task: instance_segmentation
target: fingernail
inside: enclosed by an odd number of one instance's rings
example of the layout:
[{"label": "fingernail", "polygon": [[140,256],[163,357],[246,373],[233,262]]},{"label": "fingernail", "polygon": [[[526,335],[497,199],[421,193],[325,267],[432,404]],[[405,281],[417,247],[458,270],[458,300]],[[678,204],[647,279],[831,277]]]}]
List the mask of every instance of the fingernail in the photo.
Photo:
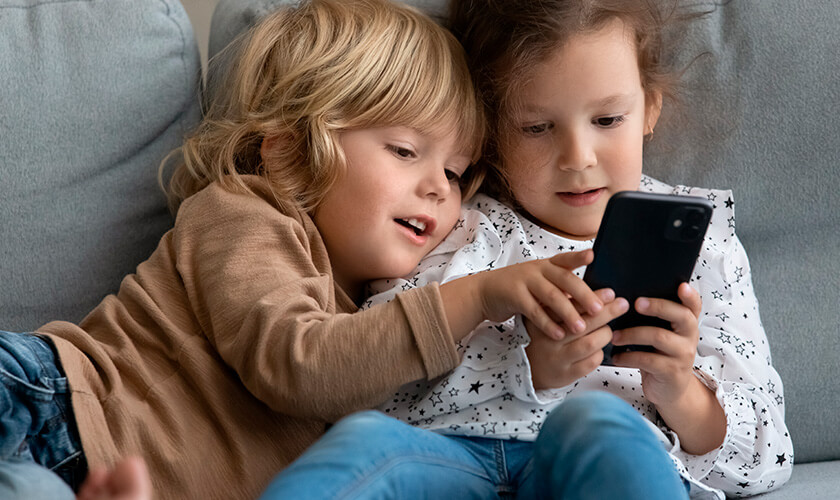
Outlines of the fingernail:
[{"label": "fingernail", "polygon": [[644,298],[640,298],[637,302],[636,306],[638,311],[642,311],[647,310],[649,306],[649,302],[648,300]]},{"label": "fingernail", "polygon": [[627,300],[623,298],[622,298],[617,299],[617,300],[619,311],[624,312],[628,310],[629,308],[629,304]]},{"label": "fingernail", "polygon": [[554,338],[557,340],[562,340],[565,336],[565,332],[563,328],[558,326],[554,330]]},{"label": "fingernail", "polygon": [[591,311],[589,311],[593,314],[596,314],[602,310],[603,309],[603,305],[599,302],[595,302],[591,307]]},{"label": "fingernail", "polygon": [[574,325],[574,331],[579,333],[584,331],[586,327],[585,321],[581,320],[577,320]]},{"label": "fingernail", "polygon": [[615,293],[613,289],[605,289],[603,293],[605,297],[605,300],[610,301],[614,300],[615,298]]}]

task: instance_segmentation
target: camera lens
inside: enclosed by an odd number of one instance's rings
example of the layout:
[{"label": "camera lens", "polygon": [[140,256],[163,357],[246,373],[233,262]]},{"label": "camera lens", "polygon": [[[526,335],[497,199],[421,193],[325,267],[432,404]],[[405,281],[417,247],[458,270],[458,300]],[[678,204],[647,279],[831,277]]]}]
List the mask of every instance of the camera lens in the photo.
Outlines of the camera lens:
[{"label": "camera lens", "polygon": [[691,210],[688,214],[688,223],[695,227],[701,223],[703,219],[703,216],[701,212],[696,210]]},{"label": "camera lens", "polygon": [[700,226],[694,224],[691,225],[687,226],[681,231],[681,238],[687,241],[693,240],[697,238],[700,234]]}]

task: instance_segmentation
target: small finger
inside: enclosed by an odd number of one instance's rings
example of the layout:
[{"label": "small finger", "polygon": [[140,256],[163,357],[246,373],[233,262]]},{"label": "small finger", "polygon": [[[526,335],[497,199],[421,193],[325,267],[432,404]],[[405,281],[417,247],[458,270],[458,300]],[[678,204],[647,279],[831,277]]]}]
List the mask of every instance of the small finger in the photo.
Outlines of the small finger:
[{"label": "small finger", "polygon": [[570,360],[575,361],[581,361],[589,358],[597,351],[602,351],[605,346],[610,343],[612,336],[612,330],[608,327],[601,327],[581,337],[569,341],[565,349],[565,357]]},{"label": "small finger", "polygon": [[594,292],[583,280],[571,272],[565,269],[557,267],[546,269],[545,277],[556,287],[575,303],[576,307],[580,307],[582,313],[596,314],[603,309],[604,304],[599,295]]},{"label": "small finger", "polygon": [[549,261],[554,264],[565,268],[569,270],[573,270],[579,267],[587,265],[594,259],[594,252],[590,249],[580,251],[560,253],[550,258]]},{"label": "small finger", "polygon": [[689,308],[695,317],[699,317],[702,309],[702,299],[699,293],[687,283],[682,283],[678,289],[678,295],[683,305]]},{"label": "small finger", "polygon": [[584,332],[590,332],[598,328],[606,326],[609,322],[625,314],[629,309],[629,304],[625,298],[619,298],[606,303],[604,308],[598,314],[581,314],[586,324]]},{"label": "small finger", "polygon": [[693,359],[695,348],[688,339],[672,331],[661,328],[649,326],[641,326],[613,332],[612,339],[612,343],[617,346],[632,345],[643,345],[652,347],[658,354],[673,358],[688,358]]},{"label": "small finger", "polygon": [[561,340],[566,337],[566,331],[555,321],[551,318],[545,308],[536,302],[527,313],[523,314],[534,326],[547,336],[555,340]]},{"label": "small finger", "polygon": [[659,353],[642,351],[628,351],[614,355],[612,361],[615,366],[638,369],[653,375],[661,375],[670,373],[674,371],[670,358]]},{"label": "small finger", "polygon": [[641,314],[659,318],[669,323],[673,332],[682,336],[687,336],[692,337],[698,335],[698,316],[688,307],[683,304],[664,299],[658,299],[642,297],[636,300],[635,308]]},{"label": "small finger", "polygon": [[[615,300],[615,293],[612,289],[608,288],[600,289],[594,291],[596,296],[604,306],[605,306]],[[588,310],[579,304],[575,300],[573,303],[580,314],[592,314],[592,312]]]},{"label": "small finger", "polygon": [[547,309],[551,311],[551,316],[556,319],[565,326],[568,333],[580,333],[585,330],[586,324],[571,301],[562,290],[546,279],[545,281],[532,285],[531,290],[532,295]]}]

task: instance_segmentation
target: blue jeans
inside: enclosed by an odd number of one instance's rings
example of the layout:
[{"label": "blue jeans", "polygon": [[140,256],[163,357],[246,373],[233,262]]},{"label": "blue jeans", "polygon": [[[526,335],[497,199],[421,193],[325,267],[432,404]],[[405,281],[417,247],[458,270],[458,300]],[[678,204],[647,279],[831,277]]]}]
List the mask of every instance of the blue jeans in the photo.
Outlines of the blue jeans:
[{"label": "blue jeans", "polygon": [[688,499],[688,485],[680,477],[664,448],[639,413],[621,399],[607,393],[593,392],[566,400],[548,416],[536,441],[500,440],[442,435],[410,426],[377,412],[369,411],[352,415],[339,422],[321,439],[274,479],[260,500],[277,500],[291,498],[327,499],[446,498],[473,499],[503,498],[622,499]]},{"label": "blue jeans", "polygon": [[[0,498],[42,498],[48,496],[32,493],[54,484],[55,491],[48,498],[64,498],[70,490],[67,485],[77,488],[86,474],[86,466],[70,402],[69,387],[51,343],[46,339],[36,335],[0,331]],[[27,483],[31,483],[32,491],[23,491]],[[24,481],[22,477],[32,477],[31,481]],[[53,481],[58,475],[63,481]]]}]

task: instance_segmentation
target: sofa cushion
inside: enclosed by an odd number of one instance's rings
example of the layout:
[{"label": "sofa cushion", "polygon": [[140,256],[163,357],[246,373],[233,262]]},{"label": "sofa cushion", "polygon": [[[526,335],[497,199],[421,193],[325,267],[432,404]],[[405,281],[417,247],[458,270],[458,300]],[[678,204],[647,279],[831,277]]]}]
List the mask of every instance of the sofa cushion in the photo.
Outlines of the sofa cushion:
[{"label": "sofa cushion", "polygon": [[754,497],[759,500],[795,500],[810,499],[817,500],[837,498],[838,494],[838,478],[840,478],[840,460],[802,464],[795,466],[790,479],[783,488],[778,489],[769,493]]},{"label": "sofa cushion", "polygon": [[685,68],[683,103],[665,110],[646,153],[646,172],[667,182],[734,189],[737,231],[750,257],[754,283],[774,362],[784,382],[787,422],[793,440],[796,463],[840,458],[840,379],[837,374],[840,291],[840,165],[840,136],[834,123],[840,111],[840,61],[835,44],[840,34],[840,10],[833,2],[817,1],[804,4],[782,0],[743,0],[731,2],[693,2],[714,11],[667,43],[678,44],[676,64]]},{"label": "sofa cushion", "polygon": [[160,160],[181,142],[184,132],[195,123],[199,113],[196,96],[200,74],[199,56],[188,17],[177,0],[0,0],[0,186],[4,186],[0,202],[0,269],[2,329],[29,331],[52,319],[79,320],[107,294],[116,290],[122,278],[151,253],[160,237],[173,223],[156,180]]}]

